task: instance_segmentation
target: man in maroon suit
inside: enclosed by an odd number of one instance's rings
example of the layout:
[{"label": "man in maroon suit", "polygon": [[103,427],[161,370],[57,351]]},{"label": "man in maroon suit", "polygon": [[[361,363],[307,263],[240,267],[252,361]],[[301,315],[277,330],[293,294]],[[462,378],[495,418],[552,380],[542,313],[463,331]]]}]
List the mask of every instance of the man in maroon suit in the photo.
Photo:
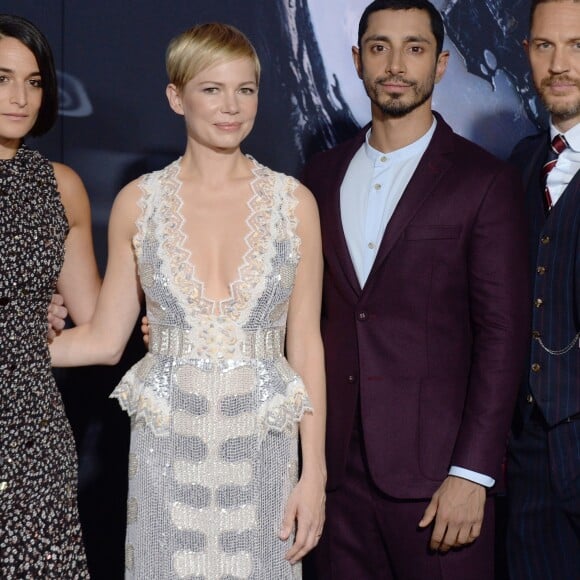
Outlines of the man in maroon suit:
[{"label": "man in maroon suit", "polygon": [[519,176],[505,164],[458,135],[431,108],[433,86],[444,75],[449,55],[443,50],[443,24],[439,12],[426,0],[377,0],[366,8],[360,21],[358,46],[353,48],[354,62],[371,102],[372,123],[350,141],[311,159],[303,179],[317,197],[321,216],[325,262],[322,327],[326,350],[328,395],[327,457],[328,469],[327,521],[321,543],[313,556],[318,579],[491,580],[493,576],[494,505],[489,492],[501,481],[501,463],[518,386],[523,370],[529,328],[527,254],[522,193]]}]

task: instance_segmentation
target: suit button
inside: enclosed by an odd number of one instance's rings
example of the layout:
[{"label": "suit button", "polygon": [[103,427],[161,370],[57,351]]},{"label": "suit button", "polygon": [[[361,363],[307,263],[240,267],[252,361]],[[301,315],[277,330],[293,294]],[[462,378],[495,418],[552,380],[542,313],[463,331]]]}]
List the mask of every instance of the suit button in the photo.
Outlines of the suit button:
[{"label": "suit button", "polygon": [[536,300],[535,298],[534,304],[536,308],[540,308],[543,304],[544,303],[543,299],[539,298],[537,298]]},{"label": "suit button", "polygon": [[365,312],[360,312],[358,315],[359,320],[362,321],[366,321],[368,317],[367,313]]},{"label": "suit button", "polygon": [[526,398],[526,402],[530,404],[532,404],[534,401],[532,394],[527,394]]},{"label": "suit button", "polygon": [[539,372],[541,369],[541,365],[537,363],[533,363],[531,366],[531,370],[535,373]]},{"label": "suit button", "polygon": [[536,272],[537,270],[538,275],[542,276],[545,275],[546,271],[546,267],[542,266],[538,266]]},{"label": "suit button", "polygon": [[10,301],[11,300],[7,297],[0,297],[0,306],[4,306],[8,304]]},{"label": "suit button", "polygon": [[551,240],[550,237],[550,236],[545,235],[540,238],[540,240],[541,244],[545,245],[549,244]]},{"label": "suit button", "polygon": [[349,375],[347,381],[351,384],[355,383],[355,377],[353,375]]}]

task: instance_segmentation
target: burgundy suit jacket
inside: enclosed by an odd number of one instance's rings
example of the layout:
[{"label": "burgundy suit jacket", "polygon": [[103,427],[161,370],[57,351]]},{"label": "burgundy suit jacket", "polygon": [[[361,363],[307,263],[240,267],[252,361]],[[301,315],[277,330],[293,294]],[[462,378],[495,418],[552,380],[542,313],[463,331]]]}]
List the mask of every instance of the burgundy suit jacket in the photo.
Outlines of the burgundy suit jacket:
[{"label": "burgundy suit jacket", "polygon": [[519,382],[522,376],[529,333],[529,279],[522,186],[517,172],[482,149],[459,136],[437,115],[439,125],[388,225],[367,283],[361,290],[348,251],[340,217],[340,187],[351,159],[363,142],[367,127],[351,140],[327,152],[316,155],[307,166],[302,179],[317,197],[321,219],[325,263],[322,322],[326,361],[328,405],[327,436],[328,489],[337,488],[343,480],[348,446],[359,403],[368,463],[373,480],[385,493],[398,498],[430,498],[454,464],[501,480],[501,463]]}]

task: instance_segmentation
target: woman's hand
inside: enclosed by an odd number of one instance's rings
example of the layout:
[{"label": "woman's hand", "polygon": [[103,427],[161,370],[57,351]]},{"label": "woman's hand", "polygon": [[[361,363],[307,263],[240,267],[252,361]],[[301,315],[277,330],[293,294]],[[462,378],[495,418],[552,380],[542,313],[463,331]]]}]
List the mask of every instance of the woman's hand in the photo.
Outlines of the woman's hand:
[{"label": "woman's hand", "polygon": [[62,296],[58,294],[53,294],[48,309],[47,319],[48,323],[48,339],[50,343],[61,331],[65,327],[65,322],[68,312],[64,304],[64,300]]},{"label": "woman's hand", "polygon": [[300,560],[317,545],[322,533],[325,515],[325,482],[323,477],[307,477],[303,475],[300,479],[290,495],[287,504],[281,530],[279,536],[281,540],[287,540],[296,525],[295,543],[285,556],[293,565]]},{"label": "woman's hand", "polygon": [[145,346],[146,347],[150,346],[149,345],[149,336],[150,332],[149,323],[147,316],[143,316],[141,320],[141,325],[142,339]]}]

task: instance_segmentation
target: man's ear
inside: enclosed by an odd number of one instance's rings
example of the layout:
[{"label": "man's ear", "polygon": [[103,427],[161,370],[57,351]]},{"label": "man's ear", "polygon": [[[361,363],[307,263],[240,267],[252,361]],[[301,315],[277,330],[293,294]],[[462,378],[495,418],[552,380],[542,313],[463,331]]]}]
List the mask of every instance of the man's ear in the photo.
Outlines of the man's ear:
[{"label": "man's ear", "polygon": [[166,95],[170,106],[172,110],[176,113],[180,115],[184,114],[181,96],[179,89],[172,83],[169,83],[166,88]]},{"label": "man's ear", "polygon": [[448,51],[442,51],[439,55],[437,60],[436,69],[435,82],[437,83],[441,80],[444,75],[446,71],[450,55]]},{"label": "man's ear", "polygon": [[359,47],[353,46],[352,47],[352,56],[356,71],[359,78],[362,79],[362,63],[361,58],[360,51]]}]

